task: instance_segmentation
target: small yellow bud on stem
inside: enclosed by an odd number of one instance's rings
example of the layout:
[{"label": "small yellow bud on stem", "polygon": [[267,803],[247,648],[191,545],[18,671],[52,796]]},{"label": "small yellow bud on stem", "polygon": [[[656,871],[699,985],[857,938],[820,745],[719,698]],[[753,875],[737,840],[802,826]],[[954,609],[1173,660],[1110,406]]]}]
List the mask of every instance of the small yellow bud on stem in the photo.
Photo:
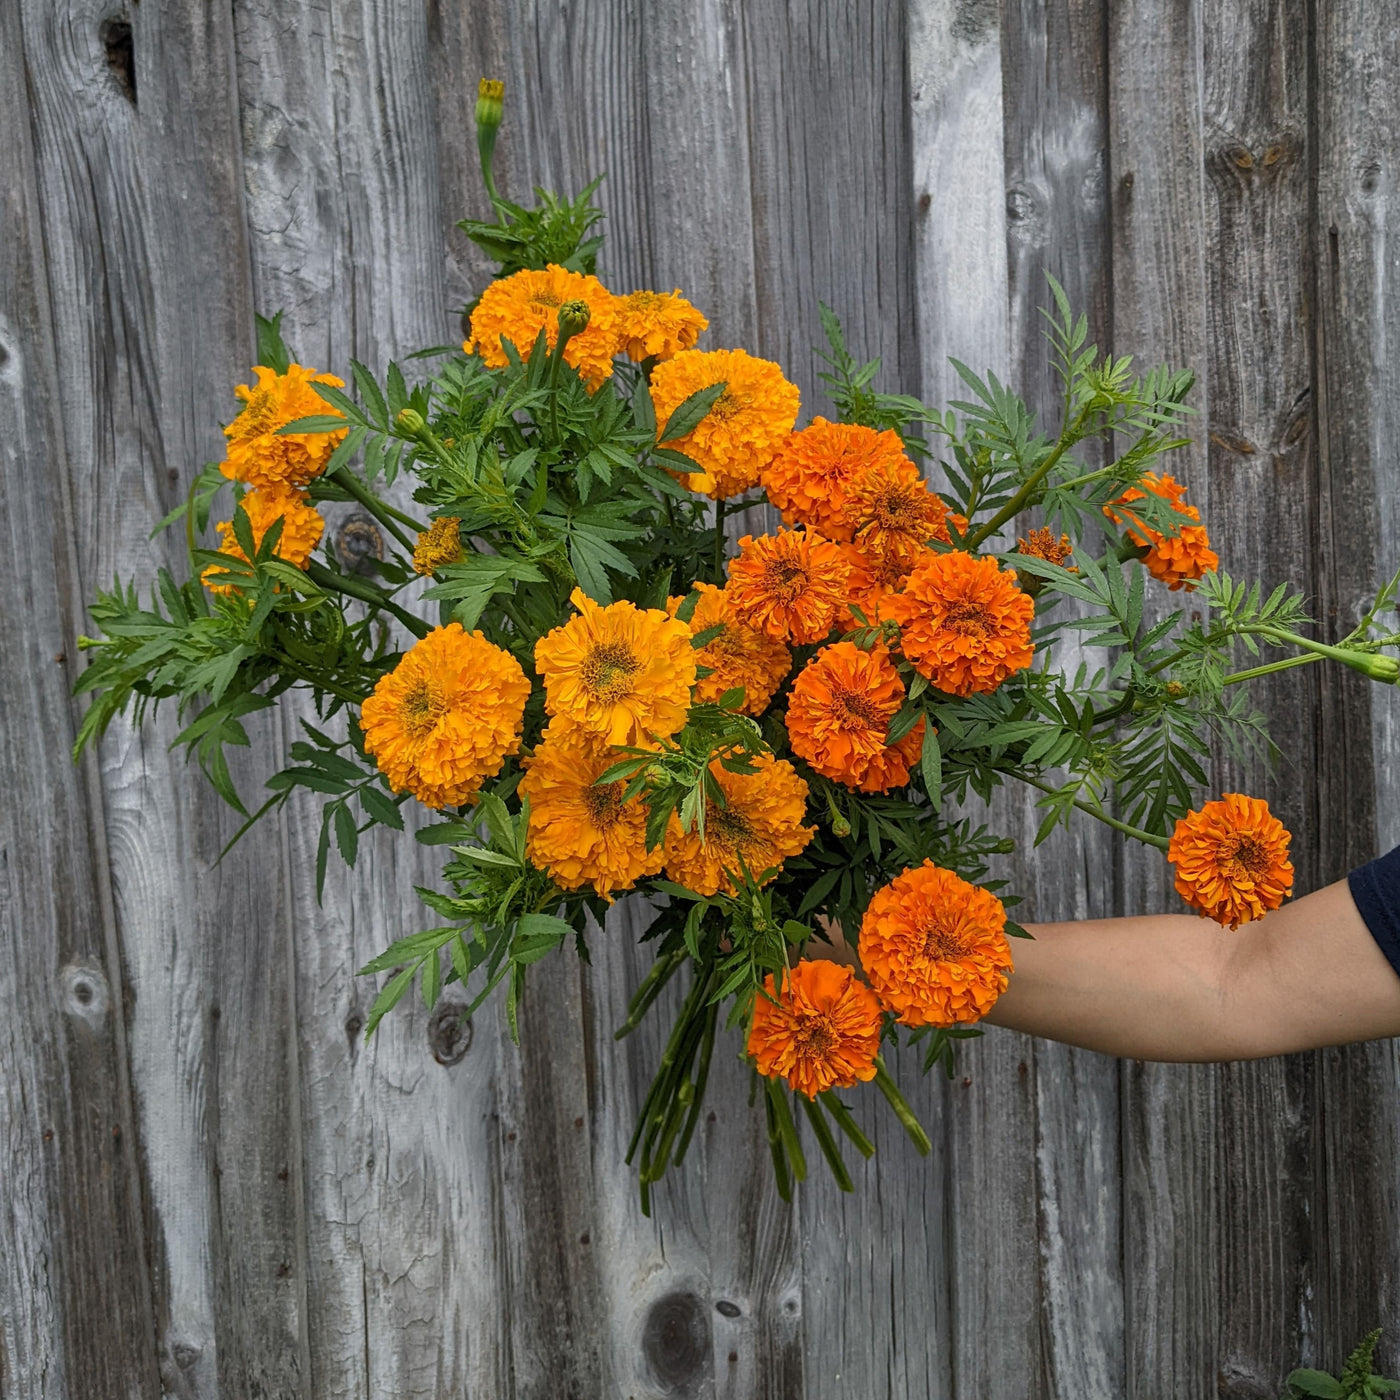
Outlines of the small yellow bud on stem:
[{"label": "small yellow bud on stem", "polygon": [[500,205],[493,175],[493,160],[496,135],[502,121],[504,85],[503,81],[483,78],[479,82],[475,118],[479,156],[484,182],[493,205]]},{"label": "small yellow bud on stem", "polygon": [[406,407],[398,413],[395,421],[399,429],[405,433],[416,437],[422,434],[426,426],[425,421],[420,413],[410,407]]}]

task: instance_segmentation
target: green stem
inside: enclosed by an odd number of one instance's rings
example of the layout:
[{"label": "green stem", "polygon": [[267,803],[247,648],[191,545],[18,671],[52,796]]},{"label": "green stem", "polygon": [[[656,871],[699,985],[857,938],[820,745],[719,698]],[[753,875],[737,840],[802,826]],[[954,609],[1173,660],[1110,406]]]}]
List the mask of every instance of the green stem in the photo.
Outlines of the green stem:
[{"label": "green stem", "polygon": [[[1110,816],[1094,804],[1075,797],[1073,806],[1123,834],[1163,850],[1169,847],[1168,837],[1155,835]],[[1012,772],[1012,776],[1048,794],[1054,795],[1062,791],[1027,774]]]},{"label": "green stem", "polygon": [[802,1097],[801,1103],[839,1190],[849,1193],[855,1189],[848,1170],[843,1160],[829,1124],[826,1120],[819,1102]]},{"label": "green stem", "polygon": [[1355,651],[1318,642],[1281,629],[1260,629],[1260,634],[1279,645],[1292,645],[1318,656],[1337,661],[1381,683],[1395,684],[1400,680],[1400,663],[1396,659],[1371,652]]},{"label": "green stem", "polygon": [[410,519],[391,509],[363,485],[348,467],[341,467],[331,479],[341,486],[393,536],[411,555],[416,544],[407,537],[395,522],[394,515],[398,516],[421,532],[422,528]]},{"label": "green stem", "polygon": [[337,593],[385,610],[392,614],[419,639],[426,637],[430,629],[426,622],[396,604],[381,590],[369,582],[335,573],[315,560],[309,560],[305,568],[308,577],[321,588]]},{"label": "green stem", "polygon": [[1306,654],[1248,669],[1225,676],[1221,684],[1226,685],[1248,681],[1269,674],[1304,665],[1315,663],[1324,658],[1314,653]]},{"label": "green stem", "polygon": [[284,654],[281,669],[289,672],[307,685],[334,695],[347,703],[357,706],[362,705],[367,696],[347,690],[337,682],[303,669]]},{"label": "green stem", "polygon": [[891,1077],[881,1056],[875,1058],[876,1071],[875,1082],[893,1110],[921,1155],[928,1155],[931,1150],[931,1143],[926,1133]]},{"label": "green stem", "polygon": [[1076,436],[1089,410],[1083,409],[1062,436],[1055,447],[1015,494],[988,522],[964,538],[964,546],[970,552],[1027,506],[1036,489],[1047,476],[1067,450],[1078,440]]},{"label": "green stem", "polygon": [[862,1156],[868,1159],[874,1155],[876,1149],[857,1124],[847,1108],[840,1101],[834,1091],[828,1090],[821,1095],[822,1102],[833,1119],[855,1146]]},{"label": "green stem", "polygon": [[724,547],[725,543],[724,524],[726,504],[724,498],[716,498],[715,507],[714,544],[714,582],[722,586],[724,582]]}]

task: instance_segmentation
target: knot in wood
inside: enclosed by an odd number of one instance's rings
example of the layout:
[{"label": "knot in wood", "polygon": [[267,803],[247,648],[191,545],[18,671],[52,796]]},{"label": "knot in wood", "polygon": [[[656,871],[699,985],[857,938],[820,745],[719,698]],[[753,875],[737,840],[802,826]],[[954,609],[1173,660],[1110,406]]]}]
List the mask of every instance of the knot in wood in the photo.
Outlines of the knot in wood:
[{"label": "knot in wood", "polygon": [[435,1060],[441,1065],[450,1066],[457,1064],[464,1058],[471,1045],[473,1037],[473,1026],[471,1020],[466,1018],[460,1005],[449,1002],[440,1002],[431,1016],[428,1026],[428,1044]]},{"label": "knot in wood", "polygon": [[103,1028],[110,1001],[109,985],[103,972],[94,966],[79,964],[68,964],[60,971],[60,989],[64,1009],[70,1016],[83,1022],[96,1032]]},{"label": "knot in wood", "polygon": [[655,1381],[670,1394],[687,1395],[695,1394],[710,1372],[713,1346],[709,1313],[695,1293],[678,1290],[662,1296],[649,1309],[642,1329],[642,1350]]}]

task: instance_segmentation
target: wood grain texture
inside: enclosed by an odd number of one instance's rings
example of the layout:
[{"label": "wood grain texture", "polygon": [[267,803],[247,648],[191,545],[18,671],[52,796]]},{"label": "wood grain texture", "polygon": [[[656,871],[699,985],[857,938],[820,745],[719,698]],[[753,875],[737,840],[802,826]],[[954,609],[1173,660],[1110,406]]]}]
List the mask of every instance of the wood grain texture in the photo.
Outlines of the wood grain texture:
[{"label": "wood grain texture", "polygon": [[[1392,14],[1351,4],[1319,7],[1313,56],[1314,242],[1315,370],[1318,422],[1316,473],[1321,558],[1328,575],[1322,598],[1323,635],[1343,634],[1381,581],[1400,568],[1397,534],[1400,470],[1396,460],[1397,392],[1394,346],[1400,345],[1400,288],[1394,206],[1400,138],[1400,102],[1383,75],[1400,55],[1400,34]],[[1350,1338],[1400,1311],[1400,1071],[1394,1041],[1326,1051],[1319,1066],[1323,1195],[1316,1205],[1327,1269],[1319,1294],[1319,1363],[1336,1366]],[[1343,684],[1322,693],[1323,710],[1346,717],[1330,737],[1344,752],[1324,767],[1319,807],[1330,816],[1340,805],[1348,819],[1322,823],[1324,881],[1400,842],[1400,692]],[[1383,1375],[1394,1375],[1400,1363],[1400,1337],[1388,1326],[1376,1362]],[[1363,811],[1333,785],[1359,782],[1375,798],[1375,836]],[[1343,1248],[1342,1240],[1366,1240],[1361,1248]],[[1371,733],[1361,722],[1370,706]]]},{"label": "wood grain texture", "polygon": [[[623,1152],[662,1037],[660,1018],[620,1044],[611,1034],[649,954],[635,945],[647,911],[619,905],[583,964],[571,950],[534,969],[517,1050],[493,1008],[470,1025],[406,1004],[363,1044],[371,987],[353,969],[424,918],[412,885],[437,883],[438,856],[401,838],[376,840],[314,900],[315,802],[301,802],[214,867],[233,820],[167,751],[173,715],[138,735],[118,726],[89,768],[71,768],[66,687],[82,600],[115,573],[146,579],[181,551],[145,534],[210,456],[252,352],[252,312],[281,308],[303,361],[338,371],[460,336],[460,311],[490,274],[453,222],[485,211],[471,128],[479,74],[508,81],[497,173],[508,196],[540,183],[571,193],[602,169],[608,284],[684,289],[712,318],[708,341],[778,358],[818,412],[816,301],[834,306],[856,354],[883,356],[882,385],[943,401],[964,393],[945,356],[1010,377],[1039,408],[1055,400],[1036,312],[1052,270],[1114,352],[1199,367],[1197,432],[1175,466],[1238,573],[1302,577],[1333,639],[1395,561],[1397,391],[1396,24],[1384,6],[1171,0],[861,0],[848,6],[627,0],[189,4],[27,0],[0,13],[0,197],[0,476],[8,553],[0,677],[0,772],[14,801],[0,810],[0,1131],[0,1396],[82,1397],[705,1397],[1272,1397],[1294,1363],[1337,1364],[1362,1330],[1394,1317],[1400,1285],[1400,1069],[1392,1043],[1227,1069],[1124,1064],[995,1031],[966,1051],[952,1084],[898,1071],[936,1146],[921,1160],[869,1094],[851,1100],[880,1148],[847,1198],[814,1170],[792,1207],[777,1199],[734,1036],[717,1045],[709,1111],[686,1162],[642,1217]],[[1268,798],[1293,826],[1301,887],[1329,880],[1400,836],[1400,701],[1320,668],[1283,676],[1263,697],[1295,768],[1220,772]],[[1003,865],[1031,919],[1174,907],[1164,863],[1078,828],[1033,851],[1034,808],[1006,792],[991,814],[1021,846]],[[251,796],[290,729],[266,725],[236,775]]]}]

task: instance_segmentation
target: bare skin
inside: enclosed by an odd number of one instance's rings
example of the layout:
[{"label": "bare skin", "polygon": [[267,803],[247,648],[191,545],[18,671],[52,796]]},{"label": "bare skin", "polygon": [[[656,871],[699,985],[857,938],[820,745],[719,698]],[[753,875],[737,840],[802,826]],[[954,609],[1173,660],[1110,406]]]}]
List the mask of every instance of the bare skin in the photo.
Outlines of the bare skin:
[{"label": "bare skin", "polygon": [[[1146,1060],[1203,1062],[1258,1058],[1328,1045],[1400,1036],[1400,981],[1358,913],[1345,880],[1291,902],[1261,920],[1232,931],[1189,915],[1159,915],[1028,925],[1034,940],[1011,940],[1016,972],[987,1019],[991,1023],[1115,1055]],[[833,928],[834,955],[851,962],[855,957]]]}]

